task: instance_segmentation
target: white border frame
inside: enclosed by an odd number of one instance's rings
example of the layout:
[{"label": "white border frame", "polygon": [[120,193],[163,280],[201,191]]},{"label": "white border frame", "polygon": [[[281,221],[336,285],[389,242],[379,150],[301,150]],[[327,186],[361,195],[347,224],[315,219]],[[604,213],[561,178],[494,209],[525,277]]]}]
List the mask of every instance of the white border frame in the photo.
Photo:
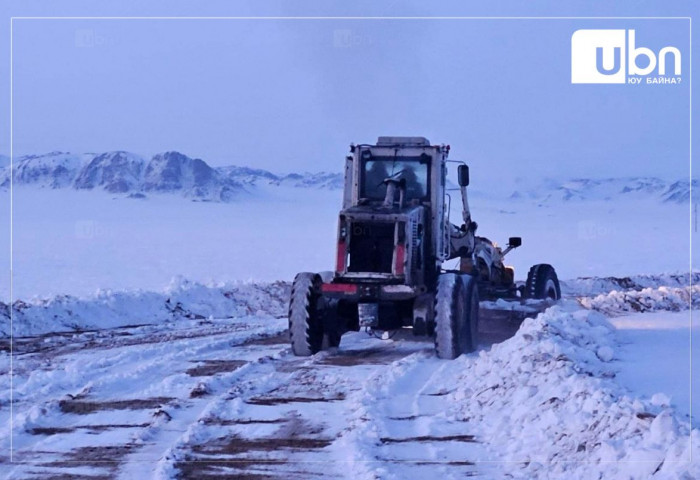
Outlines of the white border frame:
[{"label": "white border frame", "polygon": [[[689,36],[688,67],[689,89],[689,257],[689,365],[689,420],[690,432],[689,437],[690,465],[693,461],[692,450],[692,423],[693,419],[692,404],[693,385],[692,362],[693,311],[692,307],[693,267],[693,213],[692,154],[692,17],[686,16],[651,17],[647,16],[535,16],[531,17],[507,16],[375,16],[368,17],[356,16],[302,16],[298,17],[280,16],[181,16],[112,16],[108,17],[92,16],[11,16],[10,21],[10,194],[10,369],[10,463],[15,463],[13,459],[14,400],[13,395],[13,311],[12,306],[14,302],[13,291],[13,177],[12,173],[14,165],[13,144],[13,29],[15,20],[688,20]],[[513,463],[508,461],[496,463]]]}]

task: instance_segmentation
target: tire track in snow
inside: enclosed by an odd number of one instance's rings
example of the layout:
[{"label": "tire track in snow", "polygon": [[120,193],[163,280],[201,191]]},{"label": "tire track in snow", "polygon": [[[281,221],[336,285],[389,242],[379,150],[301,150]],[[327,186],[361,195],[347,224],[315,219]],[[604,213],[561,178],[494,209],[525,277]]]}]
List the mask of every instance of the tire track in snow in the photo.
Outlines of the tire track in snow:
[{"label": "tire track in snow", "polygon": [[191,404],[185,412],[174,414],[167,425],[149,434],[142,439],[146,446],[137,453],[126,458],[117,478],[129,479],[138,478],[170,478],[177,473],[175,465],[181,458],[180,449],[201,437],[200,426],[208,424],[213,414],[232,399],[231,391],[243,392],[250,388],[255,389],[258,382],[273,373],[275,369],[269,364],[283,355],[284,349],[271,346],[265,355],[246,363],[232,372],[210,378],[210,381],[204,384],[202,396],[189,401]]},{"label": "tire track in snow", "polygon": [[[406,478],[424,474],[452,478],[477,474],[496,476],[491,465],[480,463],[481,441],[466,419],[447,418],[449,398],[453,400],[450,378],[472,383],[462,370],[473,365],[470,355],[459,362],[443,362],[433,358],[432,343],[399,336],[396,341],[384,342],[354,332],[344,337],[340,350],[322,353],[306,360],[290,357],[285,336],[255,341],[259,335],[280,333],[287,321],[249,317],[235,320],[194,321],[22,339],[18,345],[22,353],[15,358],[16,389],[15,450],[28,462],[12,470],[0,466],[0,475],[8,471],[11,478],[46,478],[53,476],[85,475],[130,478],[172,477],[197,478],[226,474],[291,478],[337,477],[368,478]],[[0,434],[0,446],[8,446],[7,429]],[[0,411],[8,409],[7,398],[0,398]]]},{"label": "tire track in snow", "polygon": [[212,401],[207,408],[173,444],[158,466],[156,478],[207,478],[219,475],[251,475],[280,476],[286,478],[307,478],[317,472],[306,464],[319,462],[307,460],[310,453],[329,444],[331,439],[319,437],[323,434],[323,426],[304,411],[304,407],[315,410],[319,404],[344,400],[342,392],[325,392],[309,385],[314,359],[298,360],[286,353],[256,365],[249,365],[234,387]]},{"label": "tire track in snow", "polygon": [[[158,459],[139,457],[139,452],[153,443],[161,433],[196,418],[198,411],[204,409],[211,393],[229,387],[236,374],[222,371],[221,365],[236,366],[230,361],[239,360],[239,366],[282,351],[287,346],[257,345],[254,340],[248,347],[234,348],[263,335],[275,334],[285,327],[286,322],[268,318],[247,318],[210,326],[190,322],[114,331],[102,331],[97,342],[92,335],[76,337],[74,346],[61,341],[55,351],[28,353],[15,360],[15,406],[14,431],[10,431],[9,422],[0,434],[0,443],[9,451],[9,436],[13,435],[15,465],[11,468],[0,468],[0,475],[8,474],[8,478],[46,478],[57,475],[103,475],[113,478],[122,462],[133,458],[143,466]],[[182,330],[173,332],[179,326]]]},{"label": "tire track in snow", "polygon": [[[343,337],[344,343],[340,350],[328,351],[304,360],[284,355],[265,364],[274,368],[265,377],[257,371],[258,377],[240,385],[221,398],[218,405],[209,410],[189,432],[181,437],[180,445],[169,454],[170,460],[161,467],[159,478],[197,478],[261,476],[265,478],[376,478],[375,468],[386,462],[382,459],[365,455],[363,451],[367,445],[354,442],[353,436],[362,435],[366,422],[355,415],[363,409],[360,402],[371,379],[381,377],[398,360],[410,358],[418,351],[422,359],[432,356],[433,343],[422,341],[382,341],[366,337],[364,333],[350,333]],[[377,436],[369,448],[379,448],[381,444]]]},{"label": "tire track in snow", "polygon": [[426,478],[462,478],[487,474],[495,475],[492,467],[478,464],[484,456],[484,450],[475,436],[473,427],[467,422],[454,421],[446,416],[449,404],[446,396],[452,391],[445,388],[445,376],[454,375],[450,370],[452,363],[435,358],[432,351],[423,351],[394,362],[371,379],[363,392],[362,407],[356,418],[365,425],[353,436],[358,445],[358,451],[363,451],[368,461],[366,476],[385,479]]},{"label": "tire track in snow", "polygon": [[[408,336],[397,341],[384,342],[355,332],[345,336],[342,349],[301,360],[282,353],[288,351],[286,336],[256,341],[261,333],[274,333],[284,327],[284,320],[264,319],[278,330],[271,330],[254,317],[232,321],[188,321],[175,324],[115,329],[68,336],[44,337],[25,342],[24,371],[29,372],[43,362],[43,371],[54,378],[42,385],[43,375],[27,375],[25,394],[33,383],[45,389],[32,397],[43,405],[24,417],[17,431],[27,444],[17,452],[30,464],[39,458],[50,458],[37,471],[39,476],[48,473],[120,475],[124,478],[182,475],[200,479],[201,471],[188,468],[204,456],[213,470],[222,471],[233,458],[246,473],[304,477],[315,474],[330,475],[328,464],[351,464],[353,473],[382,472],[386,462],[398,463],[402,459],[374,453],[393,449],[413,463],[432,462],[437,454],[427,456],[424,448],[410,455],[410,444],[418,443],[440,452],[442,447],[431,446],[440,440],[419,439],[437,434],[414,432],[415,442],[406,442],[389,434],[376,435],[370,443],[345,442],[364,427],[364,421],[348,422],[358,408],[357,400],[365,396],[369,378],[381,378],[418,351],[425,384],[431,377],[430,371],[445,363],[433,359],[433,343]],[[403,379],[406,385],[394,387],[396,392],[403,388],[415,395],[411,402],[415,411],[427,407],[418,393],[421,382]],[[390,410],[388,400],[382,414],[371,416],[379,425]],[[267,456],[274,450],[286,451],[284,461]],[[19,467],[14,473],[32,478],[27,468]],[[465,435],[458,434],[448,443],[464,443]],[[98,439],[98,449],[85,450]],[[43,452],[31,458],[29,451]]]}]

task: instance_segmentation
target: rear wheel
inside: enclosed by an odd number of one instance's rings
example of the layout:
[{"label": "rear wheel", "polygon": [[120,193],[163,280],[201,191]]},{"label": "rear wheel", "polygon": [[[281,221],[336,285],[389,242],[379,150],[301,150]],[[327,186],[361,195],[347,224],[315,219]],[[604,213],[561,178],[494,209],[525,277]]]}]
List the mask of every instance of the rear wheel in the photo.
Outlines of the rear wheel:
[{"label": "rear wheel", "polygon": [[527,298],[538,299],[546,299],[559,300],[561,297],[561,289],[555,269],[550,264],[536,264],[529,270],[525,289]]},{"label": "rear wheel", "polygon": [[[321,350],[324,342],[324,336],[321,316],[318,309],[319,291],[321,280],[320,275],[304,272],[297,275],[293,282],[289,307],[289,328],[292,351],[296,356],[310,356]],[[327,343],[333,343],[327,339]]]},{"label": "rear wheel", "polygon": [[476,350],[478,337],[478,316],[479,308],[477,283],[473,276],[448,273],[439,275],[435,306],[435,344],[437,356],[443,359],[453,359],[464,353]]},{"label": "rear wheel", "polygon": [[479,295],[477,278],[469,275],[462,275],[465,292],[465,297],[467,302],[465,307],[467,314],[467,320],[469,335],[468,339],[465,344],[465,348],[464,353],[474,352],[478,347],[479,309]]}]

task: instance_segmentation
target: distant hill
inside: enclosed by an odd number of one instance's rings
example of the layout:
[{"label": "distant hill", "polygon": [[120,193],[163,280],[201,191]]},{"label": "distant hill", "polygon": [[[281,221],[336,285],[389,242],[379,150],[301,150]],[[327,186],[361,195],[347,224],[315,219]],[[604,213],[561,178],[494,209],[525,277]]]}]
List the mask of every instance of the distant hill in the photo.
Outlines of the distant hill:
[{"label": "distant hill", "polygon": [[[262,186],[334,190],[343,188],[343,174],[335,172],[276,174],[266,170],[243,166],[210,167],[204,160],[190,157],[177,151],[160,153],[147,160],[139,155],[124,151],[75,154],[63,152],[55,152],[39,155],[29,155],[15,158],[11,172],[8,157],[0,155],[0,188],[9,188],[11,177],[16,186],[32,186],[51,189],[72,188],[82,190],[95,190],[128,196],[143,197],[152,194],[175,194],[195,200],[218,201],[232,201],[243,193],[250,193]],[[691,183],[686,179],[668,181],[653,177],[623,177],[602,179],[578,178],[563,180],[545,179],[538,183],[523,184],[516,182],[517,186],[508,194],[490,192],[488,185],[475,185],[469,189],[477,195],[496,196],[505,200],[529,202],[544,206],[565,202],[608,201],[612,202],[624,199],[655,199],[662,203],[681,204],[688,203],[691,193]],[[692,180],[693,195],[700,190],[700,181]]]},{"label": "distant hill", "polygon": [[9,157],[0,157],[0,188],[9,188],[11,177],[15,186],[32,186],[51,189],[72,188],[82,190],[97,190],[117,194],[125,194],[133,196],[143,196],[147,194],[178,194],[187,198],[214,201],[232,201],[238,194],[264,185],[331,189],[342,188],[344,178],[338,173],[294,173],[286,175],[277,175],[265,170],[241,166],[210,167],[204,160],[191,158],[179,152],[173,151],[156,154],[150,160],[123,150],[96,154],[74,154],[63,152],[55,152],[39,155],[29,155],[16,158],[11,172]]},{"label": "distant hill", "polygon": [[[655,199],[661,202],[681,204],[689,202],[691,191],[691,185],[688,179],[670,182],[654,177],[623,177],[619,178],[594,179],[578,178],[562,181],[546,180],[535,186],[530,186],[512,191],[510,199],[525,200],[543,205],[555,204],[565,202],[602,201],[614,202],[624,199]],[[700,182],[694,179],[692,183],[693,195],[696,198]]]}]

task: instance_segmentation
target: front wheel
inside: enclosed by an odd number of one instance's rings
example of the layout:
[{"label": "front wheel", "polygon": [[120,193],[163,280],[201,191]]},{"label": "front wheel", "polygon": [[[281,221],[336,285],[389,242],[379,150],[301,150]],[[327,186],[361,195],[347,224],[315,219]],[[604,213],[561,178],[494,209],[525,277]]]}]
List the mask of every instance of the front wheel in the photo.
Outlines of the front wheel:
[{"label": "front wheel", "polygon": [[478,328],[479,304],[477,282],[475,278],[469,275],[460,275],[452,273],[444,273],[439,276],[435,304],[435,345],[437,357],[444,359],[453,359],[464,353],[472,352],[477,348],[478,338]]},{"label": "front wheel", "polygon": [[546,299],[559,300],[561,297],[561,291],[559,281],[555,270],[550,264],[536,264],[529,270],[525,288],[525,293],[527,298],[538,299]]},{"label": "front wheel", "polygon": [[319,291],[321,280],[320,275],[304,272],[297,275],[293,282],[289,307],[289,328],[291,347],[295,356],[309,356],[318,352],[323,348],[324,336],[322,321],[318,307]]}]

